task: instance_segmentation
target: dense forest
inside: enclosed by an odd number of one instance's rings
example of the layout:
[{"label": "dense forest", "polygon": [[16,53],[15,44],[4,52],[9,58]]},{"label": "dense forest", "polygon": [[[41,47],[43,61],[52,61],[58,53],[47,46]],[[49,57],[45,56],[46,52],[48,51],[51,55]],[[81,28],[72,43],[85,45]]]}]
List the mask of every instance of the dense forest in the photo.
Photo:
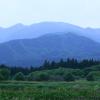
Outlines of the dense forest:
[{"label": "dense forest", "polygon": [[13,65],[13,67],[5,65],[0,65],[0,79],[1,81],[8,80],[12,80],[27,81],[27,80],[30,81],[73,81],[83,79],[87,80],[86,79],[90,81],[99,80],[100,76],[100,61],[94,60],[92,59],[88,60],[86,59],[79,61],[76,59],[71,59],[67,58],[69,59],[65,60],[62,59],[59,61],[58,62],[52,61],[51,62],[46,60],[44,61],[43,65],[42,65],[39,67],[32,67],[34,66],[26,67],[14,67]]}]

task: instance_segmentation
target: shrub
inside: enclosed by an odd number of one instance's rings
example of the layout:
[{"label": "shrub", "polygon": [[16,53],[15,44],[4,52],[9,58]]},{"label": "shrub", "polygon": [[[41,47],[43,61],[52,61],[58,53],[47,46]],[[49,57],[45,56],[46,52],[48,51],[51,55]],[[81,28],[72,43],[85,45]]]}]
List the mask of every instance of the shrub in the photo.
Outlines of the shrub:
[{"label": "shrub", "polygon": [[39,81],[48,81],[49,79],[49,75],[46,73],[39,73],[37,76],[36,80]]},{"label": "shrub", "polygon": [[16,75],[15,73],[14,80],[23,81],[25,80],[25,77],[23,73],[22,72],[18,72]]},{"label": "shrub", "polygon": [[63,76],[59,75],[51,75],[50,78],[51,81],[64,81],[64,80]]},{"label": "shrub", "polygon": [[0,74],[0,81],[4,80],[4,78],[2,74]]},{"label": "shrub", "polygon": [[36,76],[33,72],[31,73],[27,76],[27,80],[30,81],[35,81],[36,80]]},{"label": "shrub", "polygon": [[74,78],[73,74],[69,73],[64,76],[64,80],[70,82],[71,81],[75,81],[75,76]]},{"label": "shrub", "polygon": [[94,81],[95,79],[93,74],[91,73],[89,73],[86,78],[88,81]]},{"label": "shrub", "polygon": [[3,68],[1,70],[0,68],[0,73],[1,75],[0,76],[3,77],[3,80],[8,80],[10,76],[10,70]]}]

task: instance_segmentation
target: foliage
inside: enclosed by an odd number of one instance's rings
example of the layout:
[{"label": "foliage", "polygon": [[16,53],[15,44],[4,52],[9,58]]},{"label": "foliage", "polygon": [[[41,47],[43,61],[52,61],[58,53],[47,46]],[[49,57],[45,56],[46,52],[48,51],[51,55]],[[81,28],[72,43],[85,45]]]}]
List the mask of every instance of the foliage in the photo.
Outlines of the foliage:
[{"label": "foliage", "polygon": [[94,81],[95,80],[93,74],[91,73],[89,73],[86,78],[88,81]]},{"label": "foliage", "polygon": [[1,73],[0,75],[0,81],[3,81],[4,79],[3,75]]},{"label": "foliage", "polygon": [[[52,61],[51,62],[46,60],[45,61],[43,65],[39,67],[13,67],[9,66],[11,67],[4,65],[0,65],[0,72],[1,80],[9,80],[14,79],[21,80],[38,81],[63,81],[65,80],[64,77],[65,76],[69,73],[73,75],[75,80],[86,79],[88,74],[91,72],[95,71],[99,71],[100,70],[100,61],[92,60],[94,59],[86,60],[87,59],[79,61],[76,59],[71,58],[73,59],[71,59],[67,58],[69,59],[65,60],[62,59],[59,61],[58,62]],[[100,76],[96,77],[96,75],[93,76],[95,76],[94,79],[96,80],[100,80]],[[18,77],[19,79],[15,78]],[[18,73],[21,72],[20,74]],[[97,72],[99,73],[100,73],[100,72]]]},{"label": "foliage", "polygon": [[75,80],[74,76],[70,73],[69,73],[64,76],[64,80],[68,82],[72,81],[76,81]]},{"label": "foliage", "polygon": [[20,72],[16,74],[15,73],[14,80],[20,81],[24,81],[25,79],[25,77],[23,73],[21,72]]},{"label": "foliage", "polygon": [[36,80],[39,81],[48,81],[49,79],[49,75],[46,73],[39,73],[38,75],[37,73],[37,77]]},{"label": "foliage", "polygon": [[6,68],[2,68],[1,70],[0,68],[0,74],[3,79],[4,80],[8,80],[10,77],[10,70]]},{"label": "foliage", "polygon": [[85,81],[69,82],[26,82],[28,81],[20,82],[16,82],[12,81],[14,82],[4,82],[0,83],[0,100],[99,100],[100,96],[100,83],[98,82],[89,82]]}]

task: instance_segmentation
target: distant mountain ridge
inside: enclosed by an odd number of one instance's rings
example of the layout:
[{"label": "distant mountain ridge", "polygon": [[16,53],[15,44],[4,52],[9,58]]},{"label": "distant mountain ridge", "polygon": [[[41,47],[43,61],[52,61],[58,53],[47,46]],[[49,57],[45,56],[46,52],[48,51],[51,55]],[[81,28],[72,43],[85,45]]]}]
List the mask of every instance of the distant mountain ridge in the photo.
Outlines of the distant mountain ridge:
[{"label": "distant mountain ridge", "polygon": [[58,33],[53,33],[51,34],[47,34],[34,39],[27,39],[13,40],[5,43],[1,43],[0,46],[0,64],[14,65],[17,66],[29,66],[33,65],[34,66],[38,66],[42,64],[45,59],[50,60],[60,60],[61,58],[66,59],[67,57],[71,58],[86,59],[94,58],[95,59],[100,59],[100,44],[88,38],[74,34],[75,33],[70,33],[64,34],[66,33],[62,33],[56,34]]},{"label": "distant mountain ridge", "polygon": [[27,26],[28,25],[18,24],[8,28],[0,28],[0,42],[4,42],[17,39],[27,39],[36,38],[43,35],[50,33],[67,33],[69,32],[84,36],[94,40],[98,42],[100,42],[100,29],[84,28],[79,27],[71,24],[60,22],[40,22],[42,23],[38,23]]}]

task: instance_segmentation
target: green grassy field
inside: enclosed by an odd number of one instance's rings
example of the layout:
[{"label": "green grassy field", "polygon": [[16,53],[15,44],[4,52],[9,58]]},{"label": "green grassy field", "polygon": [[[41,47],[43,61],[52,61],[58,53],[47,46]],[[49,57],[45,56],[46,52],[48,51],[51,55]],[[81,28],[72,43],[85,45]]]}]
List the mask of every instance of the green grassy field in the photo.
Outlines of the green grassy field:
[{"label": "green grassy field", "polygon": [[0,82],[0,100],[100,100],[100,82],[88,82],[84,81],[68,82],[22,82],[8,81],[6,82]]}]

